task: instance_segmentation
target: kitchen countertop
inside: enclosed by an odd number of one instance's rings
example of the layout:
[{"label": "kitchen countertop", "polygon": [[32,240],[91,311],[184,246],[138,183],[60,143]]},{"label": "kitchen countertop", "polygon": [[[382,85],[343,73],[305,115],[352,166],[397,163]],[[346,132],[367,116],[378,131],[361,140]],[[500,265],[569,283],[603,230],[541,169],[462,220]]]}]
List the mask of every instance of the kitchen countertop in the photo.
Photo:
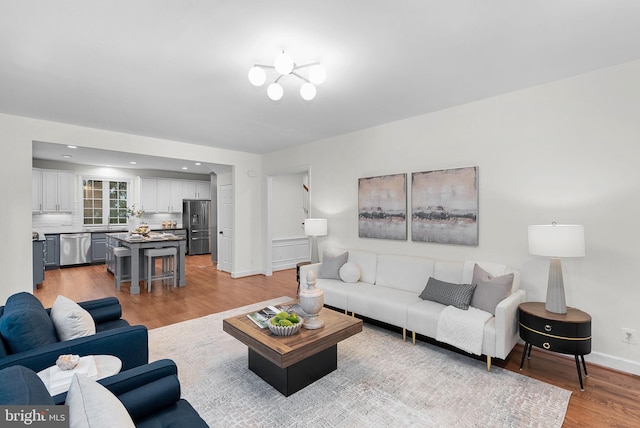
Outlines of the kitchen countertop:
[{"label": "kitchen countertop", "polygon": [[166,229],[163,231],[169,233],[168,235],[164,235],[164,233],[158,232],[153,233],[149,233],[148,236],[136,235],[132,235],[127,232],[106,233],[108,236],[119,240],[124,241],[131,243],[149,242],[160,241],[177,241],[187,239],[183,236],[172,235],[169,231],[172,230],[177,230],[175,229]]},{"label": "kitchen countertop", "polygon": [[[128,232],[128,227],[101,228],[85,228],[42,228],[38,230],[41,234],[59,234],[82,233],[117,233]],[[174,229],[163,229],[160,227],[153,227],[149,230],[152,232],[167,232],[183,230],[187,230],[188,229],[179,227]]]}]

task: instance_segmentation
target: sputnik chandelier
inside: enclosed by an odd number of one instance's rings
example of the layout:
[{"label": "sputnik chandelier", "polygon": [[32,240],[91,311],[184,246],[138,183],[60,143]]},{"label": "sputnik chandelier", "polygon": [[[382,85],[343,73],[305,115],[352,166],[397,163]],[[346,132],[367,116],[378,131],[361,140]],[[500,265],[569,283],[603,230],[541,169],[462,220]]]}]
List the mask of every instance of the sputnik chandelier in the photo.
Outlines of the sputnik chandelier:
[{"label": "sputnik chandelier", "polygon": [[[267,88],[267,94],[270,99],[276,101],[281,100],[284,94],[284,90],[282,86],[279,82],[283,77],[291,75],[296,77],[304,82],[300,88],[300,94],[303,99],[308,101],[314,99],[317,93],[315,85],[323,83],[326,78],[326,72],[319,62],[314,62],[302,65],[297,65],[289,55],[283,51],[275,57],[273,66],[260,64],[256,64],[249,70],[248,77],[250,82],[255,86],[262,86],[267,80],[267,69],[273,70],[277,73],[277,77]],[[298,72],[302,69],[308,69],[308,78]]]}]

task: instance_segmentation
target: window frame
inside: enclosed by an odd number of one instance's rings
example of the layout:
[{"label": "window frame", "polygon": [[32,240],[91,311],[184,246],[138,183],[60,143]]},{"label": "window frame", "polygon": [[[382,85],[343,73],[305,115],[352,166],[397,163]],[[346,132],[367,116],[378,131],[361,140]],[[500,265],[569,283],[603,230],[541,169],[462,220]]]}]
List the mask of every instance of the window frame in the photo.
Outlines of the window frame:
[{"label": "window frame", "polygon": [[[123,216],[111,217],[111,198],[110,189],[111,183],[125,183],[126,187],[126,197],[124,207],[115,208],[120,212],[125,212],[132,205],[133,195],[133,180],[128,177],[83,176],[81,176],[81,189],[82,187],[81,201],[82,223],[84,227],[101,226],[119,226],[127,224],[127,218],[126,214]],[[95,216],[86,217],[86,209],[91,209],[93,208],[86,208],[85,204],[88,199],[93,200],[100,200],[95,198],[86,198],[86,181],[98,182],[102,182],[101,196],[102,206],[97,209],[101,209],[101,223],[94,222],[99,217]],[[112,218],[121,220],[117,222],[111,222]],[[86,222],[88,218],[94,221],[90,223]],[[95,213],[95,208],[93,210]]]}]

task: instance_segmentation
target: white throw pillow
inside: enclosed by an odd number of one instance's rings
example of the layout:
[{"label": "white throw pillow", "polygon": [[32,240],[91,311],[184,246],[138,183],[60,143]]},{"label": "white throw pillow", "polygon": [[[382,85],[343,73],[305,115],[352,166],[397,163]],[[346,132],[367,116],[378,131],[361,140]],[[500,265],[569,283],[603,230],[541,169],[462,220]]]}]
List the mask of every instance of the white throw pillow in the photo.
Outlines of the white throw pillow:
[{"label": "white throw pillow", "polygon": [[116,427],[121,428],[136,427],[123,404],[119,401],[117,397],[106,388],[100,384],[82,375],[75,374],[73,378],[66,398],[65,405],[69,406],[69,410],[70,428],[111,428]]},{"label": "white throw pillow", "polygon": [[61,341],[65,341],[76,338],[92,335],[96,333],[95,323],[88,311],[87,311],[71,300],[63,296],[58,296],[55,301],[51,309],[50,316],[56,329],[58,336]]},{"label": "white throw pillow", "polygon": [[349,283],[353,283],[357,282],[360,278],[361,273],[359,268],[357,264],[348,262],[341,267],[339,271],[340,277],[343,282]]}]

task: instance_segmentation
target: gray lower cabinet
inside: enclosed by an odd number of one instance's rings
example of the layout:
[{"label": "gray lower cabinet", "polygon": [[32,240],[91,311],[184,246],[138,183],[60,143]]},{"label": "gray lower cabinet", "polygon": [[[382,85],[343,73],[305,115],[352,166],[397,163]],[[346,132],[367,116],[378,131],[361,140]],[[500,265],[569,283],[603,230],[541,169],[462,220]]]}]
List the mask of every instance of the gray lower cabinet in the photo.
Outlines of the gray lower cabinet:
[{"label": "gray lower cabinet", "polygon": [[175,229],[170,232],[176,236],[181,236],[186,238],[187,234],[187,230],[185,229]]},{"label": "gray lower cabinet", "polygon": [[107,271],[111,273],[115,273],[115,259],[113,256],[113,248],[118,247],[119,245],[119,241],[111,236],[106,236],[106,260],[105,262]]},{"label": "gray lower cabinet", "polygon": [[46,234],[45,236],[44,247],[45,257],[44,261],[45,265],[45,269],[58,269],[60,266],[60,238],[59,234]]},{"label": "gray lower cabinet", "polygon": [[107,260],[107,242],[105,233],[92,233],[91,238],[91,249],[92,263],[105,263]]},{"label": "gray lower cabinet", "polygon": [[44,241],[32,241],[33,273],[33,289],[37,289],[37,285],[43,283],[44,279],[45,266],[44,257]]}]

